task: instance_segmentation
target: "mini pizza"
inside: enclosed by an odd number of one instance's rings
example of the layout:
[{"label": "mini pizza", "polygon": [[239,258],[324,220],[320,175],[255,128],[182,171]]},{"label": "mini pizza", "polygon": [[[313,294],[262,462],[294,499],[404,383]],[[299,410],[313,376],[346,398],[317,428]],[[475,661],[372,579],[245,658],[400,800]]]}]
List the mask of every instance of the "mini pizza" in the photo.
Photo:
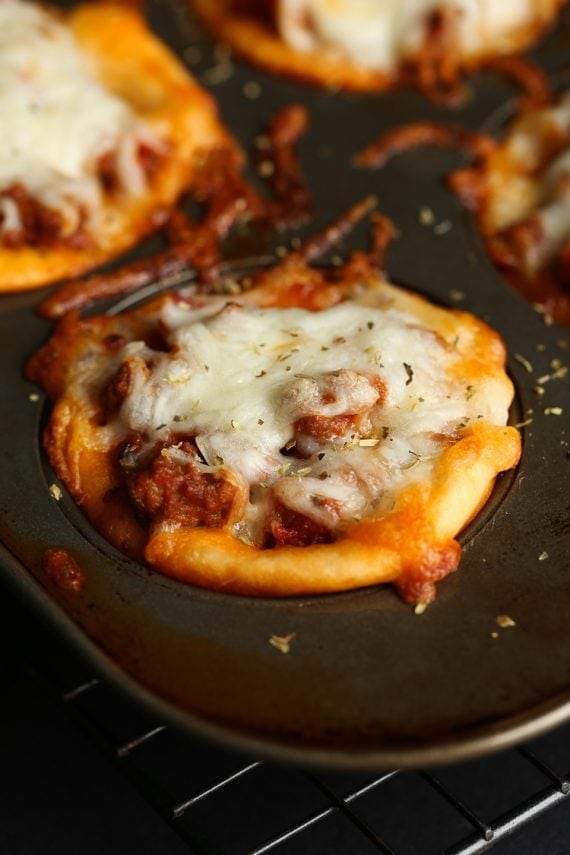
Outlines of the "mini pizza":
[{"label": "mini pizza", "polygon": [[202,20],[215,35],[238,53],[267,70],[322,85],[360,90],[377,90],[404,83],[414,83],[433,96],[452,101],[460,96],[460,75],[494,58],[520,51],[537,40],[556,16],[564,0],[515,0],[509,3],[479,0],[402,0],[391,2],[380,0],[214,0],[194,0],[193,4]]},{"label": "mini pizza", "polygon": [[560,323],[570,325],[570,93],[566,93],[555,102],[543,107],[522,109],[500,144],[491,148],[474,167],[459,172],[452,176],[452,185],[467,205],[476,210],[480,227],[491,256],[512,283],[530,302],[539,306],[548,315]]},{"label": "mini pizza", "polygon": [[190,188],[204,158],[213,150],[234,145],[220,124],[211,98],[192,80],[170,51],[151,34],[135,7],[103,2],[81,5],[67,14],[21,0],[0,0],[0,110],[7,123],[0,139],[0,290],[26,289],[77,275],[112,258],[161,225],[181,193]]},{"label": "mini pizza", "polygon": [[292,253],[279,267],[259,274],[253,288],[230,296],[192,291],[166,294],[122,314],[81,319],[71,312],[61,321],[52,339],[29,361],[28,376],[45,388],[55,404],[43,441],[53,467],[96,528],[118,549],[177,580],[221,591],[256,596],[282,596],[326,593],[392,581],[408,603],[428,603],[435,595],[434,583],[458,567],[461,549],[455,537],[486,501],[498,473],[516,465],[520,452],[519,432],[506,424],[514,389],[504,370],[505,351],[497,334],[470,314],[434,306],[421,297],[393,286],[359,258],[331,276]]}]

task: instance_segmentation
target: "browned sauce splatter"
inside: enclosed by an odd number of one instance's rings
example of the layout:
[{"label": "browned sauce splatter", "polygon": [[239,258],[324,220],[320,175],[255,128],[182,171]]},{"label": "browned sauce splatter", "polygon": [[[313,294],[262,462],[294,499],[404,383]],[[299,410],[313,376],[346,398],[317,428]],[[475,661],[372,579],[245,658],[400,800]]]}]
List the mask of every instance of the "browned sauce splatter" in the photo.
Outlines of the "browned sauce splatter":
[{"label": "browned sauce splatter", "polygon": [[78,593],[83,589],[85,581],[85,575],[83,570],[79,565],[75,558],[68,552],[61,548],[47,549],[42,558],[42,566],[46,576],[50,579],[62,590]]}]

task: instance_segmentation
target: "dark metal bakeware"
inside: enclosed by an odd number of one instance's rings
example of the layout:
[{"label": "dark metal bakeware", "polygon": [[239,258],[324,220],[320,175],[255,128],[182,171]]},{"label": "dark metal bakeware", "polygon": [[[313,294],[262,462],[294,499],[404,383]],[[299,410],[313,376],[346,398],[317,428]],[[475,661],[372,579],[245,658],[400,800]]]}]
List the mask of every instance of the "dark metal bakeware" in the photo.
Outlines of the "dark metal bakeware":
[{"label": "dark metal bakeware", "polygon": [[[379,173],[351,167],[352,155],[382,129],[413,119],[451,120],[475,128],[488,124],[515,91],[495,76],[474,79],[472,99],[452,115],[410,91],[365,96],[323,92],[276,80],[230,60],[197,35],[183,4],[157,0],[149,5],[152,22],[206,84],[212,84],[226,122],[247,150],[267,119],[282,105],[301,101],[311,109],[311,128],[300,147],[302,164],[315,196],[315,220],[299,234],[310,234],[368,193],[377,193],[380,210],[392,217],[402,235],[389,252],[390,276],[441,303],[462,306],[489,321],[504,337],[510,355],[509,366],[518,393],[512,419],[523,423],[524,454],[517,471],[502,476],[488,506],[463,535],[464,554],[459,571],[439,586],[437,602],[419,617],[386,586],[337,595],[283,600],[252,599],[212,593],[176,583],[124,558],[96,534],[64,491],[59,503],[48,491],[55,478],[42,456],[39,438],[47,410],[21,372],[26,358],[50,335],[50,325],[35,314],[39,294],[3,297],[0,306],[2,408],[0,522],[3,574],[109,676],[164,715],[195,731],[261,753],[293,760],[356,767],[416,766],[474,755],[528,738],[570,717],[570,588],[567,579],[570,540],[567,426],[570,397],[567,377],[545,383],[542,398],[533,391],[540,378],[552,372],[552,361],[568,362],[568,331],[551,325],[513,293],[487,260],[473,224],[444,185],[443,176],[462,159],[456,154],[428,148],[400,157]],[[70,550],[83,568],[87,584],[80,595],[63,591],[43,575],[41,557],[53,545]],[[570,28],[567,16],[536,57],[553,74],[562,69],[570,51]],[[271,636],[295,633],[288,655],[268,644]],[[365,224],[337,252],[366,244]],[[498,615],[508,615],[516,625],[503,629],[495,622]],[[434,224],[422,225],[422,208],[433,212]]]}]

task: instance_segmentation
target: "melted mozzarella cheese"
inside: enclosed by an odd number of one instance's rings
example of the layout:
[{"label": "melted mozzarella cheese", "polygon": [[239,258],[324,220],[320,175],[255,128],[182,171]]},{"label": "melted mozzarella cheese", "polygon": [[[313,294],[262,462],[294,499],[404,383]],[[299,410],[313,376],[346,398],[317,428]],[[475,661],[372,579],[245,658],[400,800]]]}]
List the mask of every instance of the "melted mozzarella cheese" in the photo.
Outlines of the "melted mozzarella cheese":
[{"label": "melted mozzarella cheese", "polygon": [[[490,224],[494,230],[501,230],[531,217],[540,225],[540,238],[527,246],[524,264],[529,273],[536,273],[548,265],[558,254],[570,239],[570,94],[565,94],[556,105],[527,113],[516,123],[504,146],[507,159],[500,162],[498,173],[490,175]],[[552,157],[553,147],[557,154]]]},{"label": "melted mozzarella cheese", "polygon": [[401,61],[417,50],[425,34],[426,22],[432,12],[445,8],[457,10],[457,37],[462,53],[466,56],[484,51],[489,47],[489,41],[493,42],[535,18],[533,0],[521,0],[515,3],[481,0],[391,0],[279,0],[277,16],[278,27],[283,38],[294,49],[304,52],[325,48],[334,51],[364,67],[392,72]]},{"label": "melted mozzarella cheese", "polygon": [[539,270],[548,264],[561,250],[570,239],[570,96],[567,95],[551,112],[552,121],[566,140],[566,147],[548,165],[539,179],[538,196],[540,200],[536,215],[541,225],[542,239],[533,257],[528,259],[531,270]]},{"label": "melted mozzarella cheese", "polygon": [[[505,424],[507,415],[504,403],[468,385],[452,373],[460,355],[453,347],[419,325],[416,317],[392,308],[379,309],[349,301],[316,313],[299,308],[261,308],[212,296],[195,305],[168,301],[161,316],[170,351],[152,351],[142,342],[129,343],[116,359],[130,361],[130,387],[118,416],[121,434],[140,433],[153,443],[172,434],[193,436],[207,466],[230,468],[250,489],[250,505],[236,530],[254,540],[267,502],[268,487],[277,500],[336,530],[357,516],[388,505],[395,490],[430,471],[434,459],[460,429],[476,419]],[[310,437],[300,456],[295,456],[298,422],[305,417],[335,418],[343,414],[359,414],[364,418],[334,437]]]},{"label": "melted mozzarella cheese", "polygon": [[[78,226],[78,208],[88,215],[92,230],[96,229],[95,214],[101,198],[101,190],[97,175],[98,162],[105,154],[114,153],[121,190],[127,194],[139,194],[147,184],[137,158],[137,141],[144,140],[154,147],[158,144],[149,131],[126,104],[105,90],[97,81],[67,27],[39,6],[19,0],[0,0],[0,113],[2,128],[0,139],[0,192],[16,183],[23,184],[31,195],[45,205],[62,213],[69,233]],[[1,211],[0,231],[14,229],[19,223],[15,210],[3,204]]]}]

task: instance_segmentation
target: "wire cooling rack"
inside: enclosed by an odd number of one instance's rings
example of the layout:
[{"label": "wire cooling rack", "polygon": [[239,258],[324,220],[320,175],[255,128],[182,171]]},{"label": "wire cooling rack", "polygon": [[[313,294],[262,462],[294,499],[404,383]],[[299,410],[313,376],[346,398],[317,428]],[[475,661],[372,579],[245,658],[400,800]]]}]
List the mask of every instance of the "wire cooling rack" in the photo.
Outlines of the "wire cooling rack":
[{"label": "wire cooling rack", "polygon": [[301,855],[317,853],[395,853],[399,855],[471,855],[488,850],[556,804],[568,799],[570,792],[570,738],[569,728],[529,744],[491,757],[429,771],[392,771],[376,774],[296,769],[247,757],[191,737],[153,719],[147,711],[90,672],[88,666],[56,638],[49,635],[19,651],[27,673],[120,771],[126,780],[180,837],[189,852],[201,855]]}]

